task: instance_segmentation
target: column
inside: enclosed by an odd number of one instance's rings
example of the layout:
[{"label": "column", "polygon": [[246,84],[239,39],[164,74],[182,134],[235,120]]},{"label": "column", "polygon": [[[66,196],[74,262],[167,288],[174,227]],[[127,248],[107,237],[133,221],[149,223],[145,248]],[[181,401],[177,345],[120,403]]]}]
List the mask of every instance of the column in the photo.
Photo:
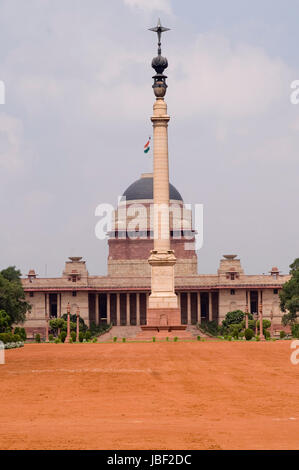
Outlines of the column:
[{"label": "column", "polygon": [[126,296],[126,322],[127,326],[130,326],[130,293],[127,293]]},{"label": "column", "polygon": [[136,320],[137,326],[140,326],[140,293],[137,293],[136,296]]},{"label": "column", "polygon": [[189,291],[187,294],[187,324],[190,325],[191,323],[191,294]]},{"label": "column", "polygon": [[61,293],[58,293],[57,296],[57,318],[60,318],[61,316]]},{"label": "column", "polygon": [[212,293],[210,290],[209,295],[209,321],[212,321],[213,319],[213,313],[212,298]]},{"label": "column", "polygon": [[110,293],[107,293],[107,324],[110,324],[111,323],[111,319],[110,304]]},{"label": "column", "polygon": [[201,324],[201,296],[199,291],[197,294],[197,311],[198,323]]},{"label": "column", "polygon": [[97,292],[95,295],[96,296],[95,301],[95,323],[97,324],[101,323],[99,321],[99,296]]},{"label": "column", "polygon": [[51,315],[50,308],[50,295],[49,293],[45,295],[47,295],[47,305],[46,303],[47,307],[47,313],[50,319]]},{"label": "column", "polygon": [[116,294],[117,306],[117,326],[120,326],[120,294],[118,293]]}]

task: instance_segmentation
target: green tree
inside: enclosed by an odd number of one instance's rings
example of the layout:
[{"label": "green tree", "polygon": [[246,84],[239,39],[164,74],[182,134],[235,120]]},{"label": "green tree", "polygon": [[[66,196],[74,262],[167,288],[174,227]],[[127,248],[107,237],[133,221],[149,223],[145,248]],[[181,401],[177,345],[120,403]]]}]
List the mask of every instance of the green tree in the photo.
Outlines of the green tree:
[{"label": "green tree", "polygon": [[283,312],[286,312],[282,319],[282,323],[285,325],[297,323],[296,322],[299,310],[299,257],[290,265],[290,269],[291,279],[286,283],[285,283],[280,293],[280,307]]},{"label": "green tree", "polygon": [[21,271],[16,269],[16,267],[15,266],[11,266],[1,271],[0,273],[3,277],[9,281],[19,281],[21,277]]},{"label": "green tree", "polygon": [[10,318],[10,325],[18,323],[23,323],[25,320],[26,314],[31,308],[30,304],[26,302],[24,290],[20,278],[21,274],[19,270],[14,267],[10,267],[0,273],[0,310],[4,310]]},{"label": "green tree", "polygon": [[11,324],[11,320],[10,318],[4,310],[0,310],[0,333],[6,333],[9,328]]},{"label": "green tree", "polygon": [[244,312],[240,310],[235,310],[237,311],[228,312],[226,315],[225,319],[224,319],[222,324],[224,327],[228,327],[233,324],[241,324],[245,316]]}]

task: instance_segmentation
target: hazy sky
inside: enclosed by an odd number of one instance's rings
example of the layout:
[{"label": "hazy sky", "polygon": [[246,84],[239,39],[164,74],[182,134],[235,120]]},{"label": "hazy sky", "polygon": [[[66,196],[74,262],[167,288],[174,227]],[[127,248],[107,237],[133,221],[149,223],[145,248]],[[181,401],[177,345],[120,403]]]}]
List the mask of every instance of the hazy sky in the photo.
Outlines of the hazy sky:
[{"label": "hazy sky", "polygon": [[221,254],[234,253],[239,255],[246,272],[251,274],[267,272],[275,264],[287,273],[289,264],[299,255],[298,181],[299,163],[299,106],[290,104],[291,82],[299,78],[299,58],[298,0],[135,0],[0,0],[0,79],[6,83],[6,105],[0,105],[0,207],[1,214],[0,268],[15,264],[26,274],[31,267],[44,277],[46,264],[48,276],[60,275],[68,255],[84,256],[90,274],[106,274],[107,242],[97,240],[94,231],[97,219],[94,214],[96,206],[103,202],[116,204],[118,196],[143,172],[150,170],[152,159],[143,154],[143,147],[151,131],[150,118],[153,104],[151,59],[156,53],[156,37],[146,29],[155,26],[158,16],[172,30],[163,37],[163,53],[169,60],[167,101],[170,117],[169,137],[171,181],[180,191],[186,203],[204,203],[204,245],[199,254],[199,273],[216,273]]}]

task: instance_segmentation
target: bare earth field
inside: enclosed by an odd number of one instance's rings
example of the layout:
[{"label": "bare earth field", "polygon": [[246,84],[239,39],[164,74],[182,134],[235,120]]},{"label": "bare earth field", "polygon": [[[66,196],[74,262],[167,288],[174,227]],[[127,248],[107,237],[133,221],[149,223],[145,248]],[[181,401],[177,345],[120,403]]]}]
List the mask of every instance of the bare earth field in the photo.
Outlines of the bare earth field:
[{"label": "bare earth field", "polygon": [[208,342],[200,343],[150,343],[58,345],[54,344],[28,345],[21,349],[6,351],[6,365],[0,365],[0,449],[208,449],[299,449],[299,366],[290,365],[290,341],[271,343]]}]

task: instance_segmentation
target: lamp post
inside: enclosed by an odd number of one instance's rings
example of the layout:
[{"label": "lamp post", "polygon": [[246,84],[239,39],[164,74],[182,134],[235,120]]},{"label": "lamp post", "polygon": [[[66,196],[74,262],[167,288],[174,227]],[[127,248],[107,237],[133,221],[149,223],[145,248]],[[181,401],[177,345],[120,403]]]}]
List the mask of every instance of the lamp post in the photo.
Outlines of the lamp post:
[{"label": "lamp post", "polygon": [[256,337],[258,332],[257,323],[258,319],[258,315],[259,314],[255,313],[253,315],[255,322],[255,335]]},{"label": "lamp post", "polygon": [[273,319],[274,317],[273,312],[272,310],[270,315],[271,323],[271,330],[270,328],[271,333],[271,337],[273,337],[274,330]]},{"label": "lamp post", "polygon": [[67,335],[65,341],[65,343],[69,343],[70,341],[70,305],[68,302],[67,309]]},{"label": "lamp post", "polygon": [[80,309],[78,305],[77,312],[77,319],[76,334],[76,342],[79,342],[79,325],[80,313]]},{"label": "lamp post", "polygon": [[266,340],[265,339],[263,332],[263,305],[264,304],[260,303],[259,311],[260,315],[260,340],[262,341]]}]

